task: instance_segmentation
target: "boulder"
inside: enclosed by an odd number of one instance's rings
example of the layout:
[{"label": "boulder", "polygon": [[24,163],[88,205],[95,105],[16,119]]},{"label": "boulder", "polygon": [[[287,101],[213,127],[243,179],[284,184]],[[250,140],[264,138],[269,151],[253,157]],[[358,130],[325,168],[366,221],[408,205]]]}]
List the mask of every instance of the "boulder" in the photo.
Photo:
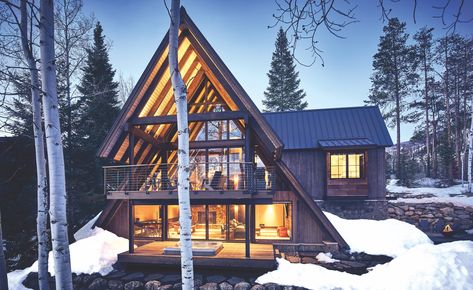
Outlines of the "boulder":
[{"label": "boulder", "polygon": [[232,290],[234,289],[232,285],[230,283],[226,282],[223,282],[219,284],[219,289],[222,290]]},{"label": "boulder", "polygon": [[144,285],[145,289],[146,290],[158,290],[160,288],[161,284],[161,282],[160,281],[152,280],[147,282],[146,281],[145,287]]},{"label": "boulder", "polygon": [[251,286],[249,283],[245,282],[240,282],[238,283],[234,286],[234,290],[248,290],[252,287]]},{"label": "boulder", "polygon": [[122,281],[118,280],[109,280],[108,283],[108,288],[111,290],[123,290],[124,288],[124,283]]},{"label": "boulder", "polygon": [[95,278],[92,283],[89,285],[87,289],[92,290],[102,290],[107,288],[108,286],[108,281],[102,278]]},{"label": "boulder", "polygon": [[207,283],[199,287],[199,290],[218,290],[218,284],[214,282],[210,282],[208,283]]},{"label": "boulder", "polygon": [[124,285],[124,290],[143,290],[144,288],[144,286],[142,282],[140,281],[130,281]]},{"label": "boulder", "polygon": [[207,277],[207,282],[214,283],[220,283],[226,280],[226,277],[219,275],[212,275]]}]

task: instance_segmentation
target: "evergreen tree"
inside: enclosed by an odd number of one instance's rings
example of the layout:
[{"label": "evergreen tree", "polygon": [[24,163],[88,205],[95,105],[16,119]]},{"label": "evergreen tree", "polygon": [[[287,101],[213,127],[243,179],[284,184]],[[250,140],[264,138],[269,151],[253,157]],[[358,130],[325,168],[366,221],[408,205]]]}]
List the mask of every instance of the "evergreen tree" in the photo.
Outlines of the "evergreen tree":
[{"label": "evergreen tree", "polygon": [[80,113],[81,125],[79,129],[83,140],[83,145],[95,153],[111,127],[119,111],[118,89],[118,83],[114,81],[115,71],[109,62],[108,49],[105,43],[102,26],[98,21],[94,30],[94,42],[92,47],[87,50],[87,58],[85,66],[82,68],[83,76],[78,89],[81,95],[80,100]]},{"label": "evergreen tree", "polygon": [[302,110],[306,108],[308,104],[304,99],[306,95],[304,91],[299,88],[300,80],[298,74],[295,69],[295,65],[288,46],[288,41],[282,28],[280,28],[275,44],[276,48],[272,56],[271,68],[268,74],[269,80],[269,85],[264,93],[265,97],[263,104],[265,107],[264,111],[285,111]]},{"label": "evergreen tree", "polygon": [[374,73],[371,78],[372,86],[368,102],[380,106],[386,118],[391,126],[396,126],[397,136],[397,157],[396,165],[397,175],[400,175],[401,165],[401,150],[400,143],[401,135],[400,126],[401,122],[407,122],[411,121],[406,113],[408,103],[405,99],[412,91],[413,86],[417,80],[417,76],[415,72],[415,61],[413,49],[406,44],[409,36],[405,31],[406,23],[400,22],[396,17],[389,20],[388,25],[383,28],[384,35],[380,37],[380,41],[378,45],[378,52],[374,55],[373,66]]},{"label": "evergreen tree", "polygon": [[7,130],[16,136],[25,136],[29,138],[33,139],[33,128],[31,124],[33,118],[31,102],[31,90],[30,85],[28,85],[29,74],[26,73],[22,74],[17,74],[14,78],[13,87],[14,85],[14,93],[16,94],[12,99],[12,103],[4,107],[7,115],[9,116],[9,120],[6,124]]}]

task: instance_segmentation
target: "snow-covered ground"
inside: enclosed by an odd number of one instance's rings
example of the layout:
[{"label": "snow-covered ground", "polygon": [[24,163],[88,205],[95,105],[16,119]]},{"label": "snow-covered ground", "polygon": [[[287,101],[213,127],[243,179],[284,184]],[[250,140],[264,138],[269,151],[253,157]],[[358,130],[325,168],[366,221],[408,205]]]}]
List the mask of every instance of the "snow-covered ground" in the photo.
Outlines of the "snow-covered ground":
[{"label": "snow-covered ground", "polygon": [[[75,237],[80,239],[70,245],[71,265],[72,272],[77,274],[86,273],[86,274],[99,273],[105,275],[113,270],[112,265],[117,261],[117,254],[124,252],[128,250],[128,240],[117,236],[110,232],[97,227],[91,230],[93,223],[89,223],[76,233]],[[8,273],[8,280],[10,289],[20,290],[27,289],[21,284],[30,272],[37,272],[38,266],[36,261],[32,266],[23,270],[18,270]],[[49,271],[54,277],[54,260],[51,251],[49,254]]]},{"label": "snow-covered ground", "polygon": [[382,221],[364,219],[352,220],[343,219],[331,213],[325,212],[324,213],[349,245],[352,252],[364,252],[373,255],[385,255],[393,257],[400,256],[410,249],[418,245],[425,244],[432,244],[432,242],[425,233],[419,230],[413,225],[394,219],[380,220]]},{"label": "snow-covered ground", "polygon": [[370,272],[361,276],[327,269],[317,265],[291,263],[282,259],[278,259],[278,269],[263,275],[257,279],[258,284],[273,283],[303,287],[310,289],[420,289],[473,289],[473,241],[463,241],[434,245],[421,231],[406,223],[392,220],[379,221],[363,220],[345,220],[331,214],[325,213],[350,246],[353,251],[362,251],[367,253],[388,255],[395,257],[391,262],[374,267]]},{"label": "snow-covered ground", "polygon": [[[424,179],[416,181],[421,187],[410,188],[403,186],[399,186],[396,179],[391,179],[386,187],[387,191],[393,193],[405,194],[411,196],[407,198],[400,198],[391,202],[423,203],[452,203],[458,206],[468,206],[473,207],[473,196],[469,196],[465,194],[467,189],[466,184],[462,187],[461,184],[443,188],[433,187],[435,185],[436,181],[432,179]],[[419,198],[414,197],[427,194],[430,194],[434,195],[433,197]]]}]

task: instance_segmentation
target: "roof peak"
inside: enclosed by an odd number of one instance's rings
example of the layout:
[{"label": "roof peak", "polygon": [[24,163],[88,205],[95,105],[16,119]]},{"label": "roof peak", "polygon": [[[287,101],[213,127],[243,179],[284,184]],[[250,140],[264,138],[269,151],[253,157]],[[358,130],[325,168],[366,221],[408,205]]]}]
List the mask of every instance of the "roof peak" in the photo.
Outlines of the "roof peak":
[{"label": "roof peak", "polygon": [[288,111],[268,112],[263,112],[261,113],[265,115],[270,114],[297,113],[306,112],[321,111],[338,110],[342,110],[359,109],[378,108],[378,106],[374,105],[366,105],[364,106],[358,106],[342,107],[326,108],[322,108],[303,110]]}]

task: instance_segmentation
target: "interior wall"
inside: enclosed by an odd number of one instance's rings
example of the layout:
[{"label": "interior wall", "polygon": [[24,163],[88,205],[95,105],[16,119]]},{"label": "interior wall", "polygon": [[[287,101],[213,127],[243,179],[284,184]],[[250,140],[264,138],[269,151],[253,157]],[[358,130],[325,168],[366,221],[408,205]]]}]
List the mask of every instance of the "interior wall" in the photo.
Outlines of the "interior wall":
[{"label": "interior wall", "polygon": [[134,216],[135,220],[138,219],[141,221],[154,220],[158,220],[159,218],[159,213],[160,207],[156,205],[136,205],[134,208]]},{"label": "interior wall", "polygon": [[284,209],[283,204],[274,204],[270,205],[255,205],[255,225],[258,226],[261,224],[265,224],[265,226],[279,226],[283,225]]}]

